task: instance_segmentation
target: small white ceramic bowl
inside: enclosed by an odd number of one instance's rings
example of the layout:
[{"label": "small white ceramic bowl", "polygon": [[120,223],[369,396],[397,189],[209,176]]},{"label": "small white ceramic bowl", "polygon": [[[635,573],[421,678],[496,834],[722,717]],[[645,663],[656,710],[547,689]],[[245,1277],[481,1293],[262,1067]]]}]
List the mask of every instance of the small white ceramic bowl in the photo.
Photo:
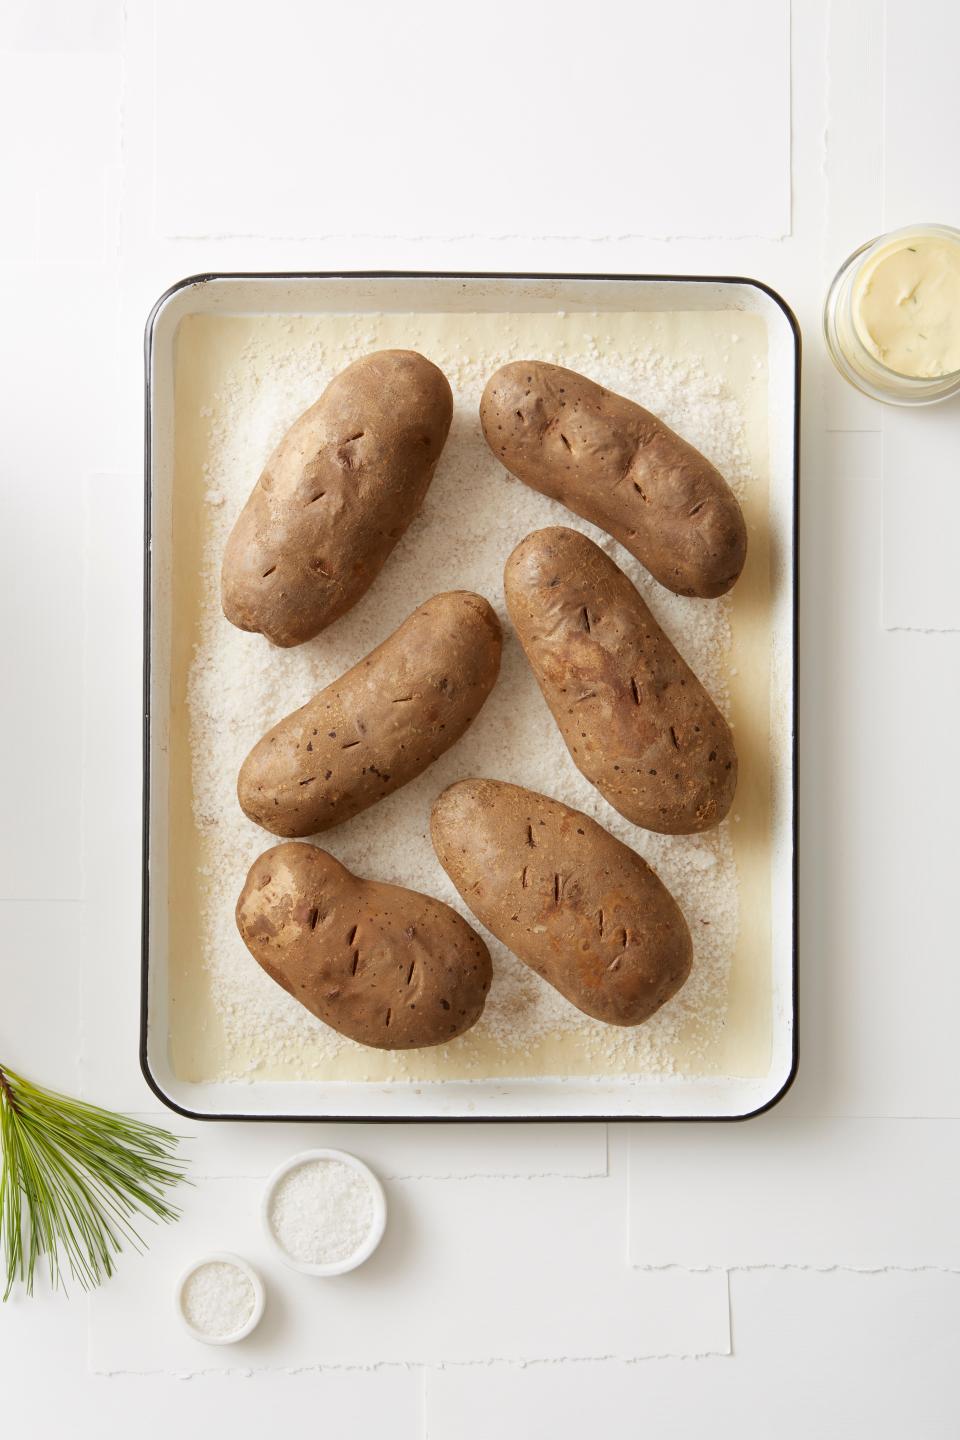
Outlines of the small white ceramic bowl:
[{"label": "small white ceramic bowl", "polygon": [[[387,1213],[385,1193],[380,1182],[367,1165],[351,1154],[335,1149],[322,1148],[306,1150],[293,1155],[274,1172],[268,1181],[261,1204],[261,1214],[264,1230],[279,1256],[287,1266],[302,1273],[323,1277],[339,1275],[355,1269],[369,1258],[377,1248],[385,1232]],[[270,1224],[270,1211],[275,1190],[281,1180],[294,1169],[311,1161],[339,1161],[361,1174],[370,1189],[373,1211],[370,1229],[366,1238],[354,1253],[336,1262],[321,1264],[299,1261],[285,1250]]]},{"label": "small white ceramic bowl", "polygon": [[[213,1345],[223,1345],[236,1343],[251,1334],[262,1318],[265,1307],[265,1289],[260,1277],[248,1262],[232,1252],[212,1252],[201,1257],[191,1264],[180,1276],[175,1291],[175,1306],[179,1319],[191,1337],[203,1343]],[[234,1266],[246,1276],[252,1286],[254,1297],[253,1310],[245,1323],[237,1330],[222,1336],[213,1336],[196,1329],[187,1318],[183,1303],[183,1293],[187,1282],[194,1273],[205,1265],[218,1262]]]}]

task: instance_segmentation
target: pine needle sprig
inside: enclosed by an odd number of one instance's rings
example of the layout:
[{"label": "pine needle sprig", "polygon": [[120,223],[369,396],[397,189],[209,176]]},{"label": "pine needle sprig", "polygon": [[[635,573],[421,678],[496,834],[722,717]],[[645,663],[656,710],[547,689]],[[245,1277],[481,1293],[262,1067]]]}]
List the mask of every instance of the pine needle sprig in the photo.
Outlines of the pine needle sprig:
[{"label": "pine needle sprig", "polygon": [[52,1289],[64,1284],[64,1270],[85,1289],[94,1288],[113,1273],[115,1257],[127,1242],[140,1251],[146,1246],[133,1221],[138,1215],[156,1222],[174,1222],[180,1211],[164,1197],[167,1189],[185,1180],[185,1162],[175,1154],[179,1139],[164,1129],[37,1086],[5,1067],[0,1067],[0,1241],[4,1250],[6,1279],[3,1300],[8,1298],[18,1280],[32,1295],[36,1268],[45,1261]]}]

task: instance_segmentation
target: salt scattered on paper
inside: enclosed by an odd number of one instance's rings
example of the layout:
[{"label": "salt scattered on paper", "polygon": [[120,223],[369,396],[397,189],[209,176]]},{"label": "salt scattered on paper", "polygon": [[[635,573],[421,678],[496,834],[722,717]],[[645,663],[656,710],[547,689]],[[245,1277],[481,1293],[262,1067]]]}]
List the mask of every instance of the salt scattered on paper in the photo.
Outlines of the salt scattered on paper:
[{"label": "salt scattered on paper", "polygon": [[[528,319],[499,315],[494,339],[478,339],[468,354],[436,328],[435,317],[405,317],[403,344],[422,350],[448,374],[456,399],[452,431],[423,507],[364,601],[316,640],[286,652],[225,623],[219,601],[219,567],[230,528],[273,446],[339,370],[369,350],[397,342],[385,316],[343,317],[339,330],[298,317],[251,336],[223,378],[208,413],[208,492],[227,496],[227,504],[207,507],[201,620],[188,687],[195,824],[207,845],[199,947],[227,1053],[211,1078],[234,1079],[273,1062],[294,1063],[307,1077],[354,1043],[324,1025],[253,963],[235,930],[235,900],[252,860],[275,840],[247,820],[236,801],[236,774],[259,735],[379,644],[417,605],[443,589],[477,589],[497,608],[505,631],[499,683],[465,737],[415,781],[321,840],[345,865],[359,874],[434,894],[477,924],[434,859],[425,821],[434,796],[463,775],[488,775],[543,792],[592,816],[648,860],[681,905],[694,937],[694,970],[683,989],[642,1027],[611,1027],[579,1012],[485,931],[495,974],[484,1012],[470,1036],[452,1043],[469,1075],[485,1073],[469,1056],[472,1039],[521,1058],[542,1040],[571,1036],[588,1049],[594,1073],[674,1074],[676,1042],[695,1021],[700,1038],[688,1039],[693,1066],[723,1028],[728,977],[739,928],[739,893],[729,820],[702,836],[663,836],[639,830],[614,811],[574,767],[507,620],[502,593],[502,564],[515,544],[535,528],[556,523],[583,530],[618,561],[727,717],[730,598],[699,600],[671,595],[608,536],[509,476],[487,447],[477,422],[480,393],[493,368],[529,352]],[[642,342],[626,346],[601,330],[604,316],[579,316],[577,329],[536,352],[643,402],[706,454],[739,493],[751,480],[743,407],[696,355],[675,359]],[[418,1051],[391,1056],[395,1078],[416,1077]]]},{"label": "salt scattered on paper", "polygon": [[226,1261],[210,1261],[198,1267],[186,1280],[181,1295],[181,1307],[188,1324],[199,1333],[213,1339],[221,1339],[237,1333],[249,1320],[255,1307],[255,1293],[250,1279],[238,1266]]},{"label": "salt scattered on paper", "polygon": [[333,1265],[356,1254],[370,1233],[374,1216],[373,1197],[369,1183],[359,1171],[342,1161],[325,1159],[304,1162],[283,1176],[274,1190],[268,1214],[269,1224],[282,1249],[293,1259],[303,1264]]}]

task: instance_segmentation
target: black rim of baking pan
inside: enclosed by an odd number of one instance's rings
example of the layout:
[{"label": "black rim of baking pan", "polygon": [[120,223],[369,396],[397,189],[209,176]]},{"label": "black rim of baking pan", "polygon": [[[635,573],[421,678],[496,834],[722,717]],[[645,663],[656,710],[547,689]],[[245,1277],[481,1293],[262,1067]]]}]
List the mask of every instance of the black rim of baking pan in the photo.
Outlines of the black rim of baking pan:
[{"label": "black rim of baking pan", "polygon": [[[142,900],[141,926],[140,1067],[147,1085],[167,1108],[192,1120],[297,1123],[416,1124],[499,1123],[608,1123],[620,1122],[711,1123],[740,1122],[766,1113],[782,1100],[796,1079],[799,1061],[798,970],[798,837],[799,547],[799,490],[801,334],[795,314],[780,294],[762,281],[742,276],[670,274],[631,274],[374,270],[370,271],[337,270],[313,272],[209,272],[187,277],[167,288],[152,307],[145,326],[144,575],[143,608],[144,638],[143,677]],[[793,335],[795,372],[793,434],[792,514],[794,539],[792,613],[793,639],[791,898],[792,942],[792,1004],[791,1069],[779,1091],[759,1108],[737,1115],[531,1115],[493,1116],[266,1114],[218,1113],[187,1110],[167,1095],[151,1070],[148,1053],[150,890],[150,762],[152,457],[151,444],[152,350],[154,323],[162,308],[179,291],[214,281],[367,280],[371,279],[458,280],[662,282],[749,286],[767,295],[785,315]]]}]

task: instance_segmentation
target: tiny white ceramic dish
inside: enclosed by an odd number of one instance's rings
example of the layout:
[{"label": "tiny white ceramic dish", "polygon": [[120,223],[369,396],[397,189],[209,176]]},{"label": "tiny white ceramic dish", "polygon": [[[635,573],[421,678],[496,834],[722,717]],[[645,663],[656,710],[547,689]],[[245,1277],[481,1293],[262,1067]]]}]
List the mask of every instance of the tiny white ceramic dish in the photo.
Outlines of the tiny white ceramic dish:
[{"label": "tiny white ceramic dish", "polygon": [[[231,1252],[212,1252],[202,1256],[188,1266],[181,1275],[176,1285],[174,1301],[177,1314],[183,1326],[191,1337],[204,1344],[215,1345],[234,1344],[249,1336],[258,1325],[264,1313],[266,1297],[263,1282],[251,1265],[241,1257]],[[247,1278],[253,1288],[254,1302],[251,1314],[239,1328],[224,1335],[211,1335],[195,1328],[188,1319],[184,1307],[184,1290],[190,1278],[204,1266],[213,1263],[220,1263],[233,1266]]]},{"label": "tiny white ceramic dish", "polygon": [[[387,1210],[385,1193],[379,1180],[366,1164],[350,1153],[335,1149],[317,1148],[296,1153],[278,1167],[267,1182],[261,1205],[261,1215],[264,1231],[279,1256],[287,1266],[304,1274],[325,1277],[343,1274],[360,1266],[372,1255],[380,1243],[386,1227]],[[316,1161],[330,1161],[339,1162],[351,1168],[361,1176],[369,1188],[372,1204],[372,1214],[370,1227],[365,1239],[353,1253],[337,1261],[323,1264],[298,1260],[284,1248],[271,1223],[271,1209],[277,1187],[284,1178],[297,1168]]]}]

